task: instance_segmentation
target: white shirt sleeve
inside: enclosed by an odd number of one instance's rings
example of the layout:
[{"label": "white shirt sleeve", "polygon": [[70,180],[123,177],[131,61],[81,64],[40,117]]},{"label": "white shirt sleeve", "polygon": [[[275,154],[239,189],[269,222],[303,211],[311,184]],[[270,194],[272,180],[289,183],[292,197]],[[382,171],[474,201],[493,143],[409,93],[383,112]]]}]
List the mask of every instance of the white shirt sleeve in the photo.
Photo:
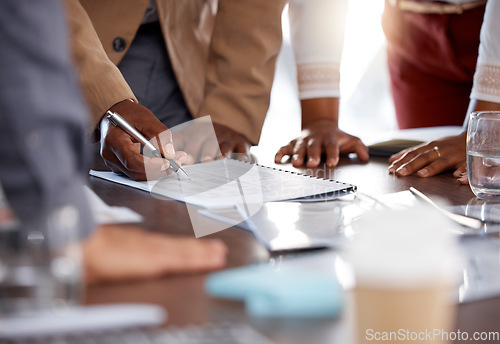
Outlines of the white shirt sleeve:
[{"label": "white shirt sleeve", "polygon": [[495,0],[487,2],[484,19],[481,30],[480,38],[479,55],[474,78],[474,82],[471,94],[471,98],[493,102],[500,103],[500,12],[500,1]]},{"label": "white shirt sleeve", "polygon": [[339,87],[340,81],[340,63],[343,45],[347,7],[347,0],[291,0],[289,8],[291,39],[295,57],[300,99],[332,97],[340,97]]}]

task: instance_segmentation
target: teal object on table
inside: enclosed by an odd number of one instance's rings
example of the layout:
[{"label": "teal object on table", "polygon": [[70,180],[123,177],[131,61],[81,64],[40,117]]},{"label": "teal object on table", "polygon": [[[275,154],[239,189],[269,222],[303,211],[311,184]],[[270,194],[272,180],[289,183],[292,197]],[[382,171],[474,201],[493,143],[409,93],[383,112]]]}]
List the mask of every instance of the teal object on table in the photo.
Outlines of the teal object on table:
[{"label": "teal object on table", "polygon": [[207,279],[205,285],[206,290],[211,296],[236,300],[241,300],[245,302],[247,312],[253,316],[270,317],[310,317],[314,318],[335,317],[341,313],[343,305],[343,289],[333,276],[327,276],[319,272],[309,271],[299,268],[277,268],[267,264],[260,264],[237,268],[211,274]]}]

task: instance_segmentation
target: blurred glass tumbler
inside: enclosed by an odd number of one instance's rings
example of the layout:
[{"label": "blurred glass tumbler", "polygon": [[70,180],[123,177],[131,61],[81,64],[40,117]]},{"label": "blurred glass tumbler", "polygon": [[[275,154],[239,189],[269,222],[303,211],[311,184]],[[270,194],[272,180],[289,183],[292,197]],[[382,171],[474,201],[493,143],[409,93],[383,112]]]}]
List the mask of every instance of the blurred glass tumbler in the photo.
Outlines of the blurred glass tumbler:
[{"label": "blurred glass tumbler", "polygon": [[467,136],[467,159],[468,177],[471,188],[475,195],[480,198],[500,198],[500,111],[483,111],[481,112],[475,112],[470,115]]},{"label": "blurred glass tumbler", "polygon": [[358,344],[374,342],[387,343],[430,343],[435,344],[448,342],[445,332],[453,331],[456,308],[453,298],[459,279],[457,244],[448,229],[454,225],[433,210],[426,207],[417,207],[413,209],[400,211],[379,211],[370,213],[355,224],[356,238],[348,253],[348,258],[354,269],[356,280],[354,291],[356,322],[356,338]]},{"label": "blurred glass tumbler", "polygon": [[18,226],[0,227],[0,316],[19,315],[24,316],[35,315],[40,311],[53,311],[63,313],[67,308],[79,303],[81,292],[82,263],[78,232],[78,212],[74,207],[66,206],[61,208],[52,215],[46,223],[38,223],[34,226]]}]

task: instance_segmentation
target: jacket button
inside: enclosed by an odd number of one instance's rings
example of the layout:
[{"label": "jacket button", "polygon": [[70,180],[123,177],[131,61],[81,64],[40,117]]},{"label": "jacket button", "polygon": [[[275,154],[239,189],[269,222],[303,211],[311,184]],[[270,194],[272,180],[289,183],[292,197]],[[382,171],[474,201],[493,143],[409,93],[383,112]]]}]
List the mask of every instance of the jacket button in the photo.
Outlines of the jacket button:
[{"label": "jacket button", "polygon": [[126,43],[124,39],[120,37],[118,37],[113,40],[113,48],[116,52],[120,52],[124,51],[125,47],[126,47]]}]

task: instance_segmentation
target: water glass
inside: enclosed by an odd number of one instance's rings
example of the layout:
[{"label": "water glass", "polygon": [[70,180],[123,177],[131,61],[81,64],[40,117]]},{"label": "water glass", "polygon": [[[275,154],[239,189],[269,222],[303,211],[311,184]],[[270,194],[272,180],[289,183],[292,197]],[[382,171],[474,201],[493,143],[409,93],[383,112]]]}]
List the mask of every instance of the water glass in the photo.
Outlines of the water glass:
[{"label": "water glass", "polygon": [[34,225],[27,225],[21,224],[5,226],[0,225],[0,316],[28,316],[35,315],[39,312],[53,311],[60,314],[80,302],[82,269],[81,250],[78,233],[78,213],[75,208],[68,206],[63,206],[50,217],[47,223],[41,222]]},{"label": "water glass", "polygon": [[500,198],[500,111],[482,111],[472,113],[469,120],[467,136],[467,158],[468,178],[472,190],[477,197],[486,199],[493,198]]}]

